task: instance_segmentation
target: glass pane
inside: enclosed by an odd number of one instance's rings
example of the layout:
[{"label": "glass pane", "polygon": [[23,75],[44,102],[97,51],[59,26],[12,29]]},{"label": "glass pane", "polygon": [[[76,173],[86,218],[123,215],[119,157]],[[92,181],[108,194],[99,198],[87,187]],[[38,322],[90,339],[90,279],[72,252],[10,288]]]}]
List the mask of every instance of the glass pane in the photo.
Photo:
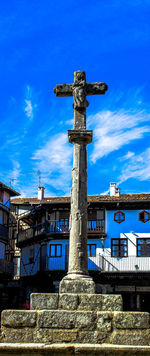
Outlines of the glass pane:
[{"label": "glass pane", "polygon": [[61,256],[61,245],[56,245],[56,256],[59,257]]},{"label": "glass pane", "polygon": [[113,239],[112,242],[113,245],[118,245],[119,243],[119,239]]},{"label": "glass pane", "polygon": [[51,257],[55,257],[55,245],[51,245],[50,248],[50,255]]},{"label": "glass pane", "polygon": [[87,253],[89,257],[90,255],[90,245],[87,245]]},{"label": "glass pane", "polygon": [[94,257],[96,254],[96,246],[95,245],[91,245],[91,257]]}]

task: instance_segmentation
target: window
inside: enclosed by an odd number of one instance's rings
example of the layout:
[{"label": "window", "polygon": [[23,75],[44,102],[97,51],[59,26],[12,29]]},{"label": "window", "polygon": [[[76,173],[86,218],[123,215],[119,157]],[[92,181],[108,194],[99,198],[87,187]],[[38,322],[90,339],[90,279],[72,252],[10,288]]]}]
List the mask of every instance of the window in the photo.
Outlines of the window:
[{"label": "window", "polygon": [[143,222],[144,223],[150,220],[150,213],[148,211],[144,210],[140,212],[139,215],[139,221]]},{"label": "window", "polygon": [[144,238],[140,238],[142,239],[137,239],[137,256],[140,257],[150,257],[150,239]]},{"label": "window", "polygon": [[62,255],[62,245],[60,244],[51,244],[50,247],[50,257],[61,257]]},{"label": "window", "polygon": [[95,257],[96,255],[96,244],[88,244],[87,247],[88,257]]},{"label": "window", "polygon": [[32,263],[30,264],[34,263],[34,248],[31,248],[29,251],[29,263]]},{"label": "window", "polygon": [[120,238],[118,239],[111,239],[111,256],[114,257],[127,257],[128,255],[128,246],[127,239]]},{"label": "window", "polygon": [[125,221],[125,213],[121,212],[122,211],[116,211],[118,212],[114,213],[114,221],[118,223],[122,223],[121,222]]}]

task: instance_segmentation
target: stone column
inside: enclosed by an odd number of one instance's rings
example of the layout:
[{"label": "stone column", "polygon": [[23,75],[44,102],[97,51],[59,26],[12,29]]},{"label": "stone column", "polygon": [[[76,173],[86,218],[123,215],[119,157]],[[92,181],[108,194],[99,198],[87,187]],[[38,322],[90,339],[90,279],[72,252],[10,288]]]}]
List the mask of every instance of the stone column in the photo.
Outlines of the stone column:
[{"label": "stone column", "polygon": [[60,293],[95,293],[95,284],[88,274],[87,238],[87,156],[86,145],[92,142],[92,130],[86,130],[86,107],[88,103],[85,99],[84,101],[83,107],[78,108],[74,106],[74,130],[68,130],[68,134],[69,142],[74,145],[74,156],[72,174],[71,208],[70,217],[70,234],[69,257],[69,267],[67,276],[64,277],[60,284]]}]

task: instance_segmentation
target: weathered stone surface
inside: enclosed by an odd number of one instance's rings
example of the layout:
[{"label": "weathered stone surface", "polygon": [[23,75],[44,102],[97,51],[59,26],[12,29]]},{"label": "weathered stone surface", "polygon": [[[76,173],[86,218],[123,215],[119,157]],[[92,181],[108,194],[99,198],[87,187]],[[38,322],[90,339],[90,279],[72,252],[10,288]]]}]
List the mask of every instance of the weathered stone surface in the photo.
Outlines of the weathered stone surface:
[{"label": "weathered stone surface", "polygon": [[33,333],[33,341],[36,343],[51,343],[53,339],[53,330],[51,329],[42,328],[40,329],[35,329]]},{"label": "weathered stone surface", "polygon": [[59,307],[60,309],[69,310],[76,310],[78,306],[78,300],[79,298],[77,294],[60,294],[59,297]]},{"label": "weathered stone surface", "polygon": [[73,294],[77,294],[81,293],[88,294],[95,294],[95,284],[91,278],[86,278],[72,279],[67,276],[68,277],[64,277],[60,283],[59,288],[60,295],[61,294],[69,293]]},{"label": "weathered stone surface", "polygon": [[29,327],[17,328],[11,328],[4,327],[2,328],[3,336],[3,342],[11,343],[15,343],[19,342],[24,343],[32,343],[33,341],[33,336],[34,328]]},{"label": "weathered stone surface", "polygon": [[79,329],[94,330],[96,327],[96,312],[95,314],[92,312],[86,311],[78,312],[78,310],[75,314],[75,327]]},{"label": "weathered stone surface", "polygon": [[77,330],[53,330],[53,342],[55,343],[66,342],[64,343],[71,342],[69,343],[76,342],[77,338]]},{"label": "weathered stone surface", "polygon": [[112,328],[112,322],[113,314],[108,312],[97,312],[97,329],[102,332],[111,332]]},{"label": "weathered stone surface", "polygon": [[63,310],[55,311],[50,311],[46,310],[48,311],[38,311],[38,328],[50,328],[65,329],[69,329],[74,328],[75,324],[75,313],[73,310],[72,312],[68,311],[61,311]]},{"label": "weathered stone surface", "polygon": [[8,356],[12,355],[18,356],[16,355],[29,356],[33,355],[40,356],[67,356],[80,355],[85,356],[83,355],[90,356],[127,356],[131,355],[138,356],[150,356],[150,346],[113,345],[104,344],[100,345],[96,344],[78,344],[80,343],[72,344],[61,343],[59,344],[47,344],[41,343],[37,344],[31,343],[27,343],[23,344],[19,343],[14,344],[10,343],[8,344],[0,343],[0,356]]},{"label": "weathered stone surface", "polygon": [[44,293],[33,293],[32,295],[31,293],[30,299],[31,309],[36,310],[46,309],[53,310],[58,308],[58,298],[59,298],[58,294]]},{"label": "weathered stone surface", "polygon": [[120,295],[103,295],[102,302],[102,311],[121,311],[123,308],[122,296]]},{"label": "weathered stone surface", "polygon": [[149,345],[150,343],[150,331],[148,330],[143,330],[139,329],[133,330],[130,329],[126,330],[121,330],[117,329],[119,330],[114,330],[112,334],[110,336],[108,340],[108,343],[123,345]]},{"label": "weathered stone surface", "polygon": [[20,327],[24,327],[28,326],[31,327],[35,326],[36,323],[37,313],[33,311],[19,310],[3,310],[1,316],[1,320],[2,326],[13,327],[11,328]]},{"label": "weathered stone surface", "polygon": [[0,343],[5,341],[4,338],[4,331],[3,333],[2,329],[0,329]]},{"label": "weathered stone surface", "polygon": [[90,295],[86,294],[82,294],[80,295],[79,296],[79,303],[78,310],[87,310],[92,311],[90,310],[99,311],[102,309],[102,301],[103,295],[93,294]]},{"label": "weathered stone surface", "polygon": [[93,343],[93,344],[97,342],[97,331],[87,331],[89,330],[83,331],[81,329],[78,333],[77,341],[80,343],[91,343],[89,344]]},{"label": "weathered stone surface", "polygon": [[149,313],[143,312],[115,312],[114,315],[114,327],[118,329],[142,329],[149,328]]}]

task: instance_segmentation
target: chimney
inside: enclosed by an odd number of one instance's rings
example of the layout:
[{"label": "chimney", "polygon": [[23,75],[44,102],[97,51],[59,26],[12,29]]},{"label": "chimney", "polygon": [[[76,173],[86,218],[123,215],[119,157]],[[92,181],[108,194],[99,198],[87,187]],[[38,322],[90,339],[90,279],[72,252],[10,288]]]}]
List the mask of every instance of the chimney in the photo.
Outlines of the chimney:
[{"label": "chimney", "polygon": [[44,199],[44,192],[45,188],[43,186],[39,186],[38,189],[38,199],[40,200]]},{"label": "chimney", "polygon": [[119,196],[120,194],[120,188],[118,188],[116,187],[116,183],[110,183],[110,196]]}]

